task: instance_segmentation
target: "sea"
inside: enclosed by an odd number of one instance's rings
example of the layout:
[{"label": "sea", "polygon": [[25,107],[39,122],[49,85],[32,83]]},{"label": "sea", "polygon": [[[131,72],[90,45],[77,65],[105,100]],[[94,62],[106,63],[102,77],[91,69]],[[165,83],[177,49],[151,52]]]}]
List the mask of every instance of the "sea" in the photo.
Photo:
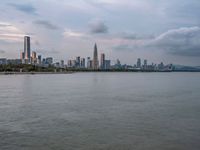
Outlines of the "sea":
[{"label": "sea", "polygon": [[0,75],[0,150],[200,150],[200,73],[183,72],[153,73],[137,73],[131,72],[122,73],[114,72],[96,73],[86,73],[31,75]]}]

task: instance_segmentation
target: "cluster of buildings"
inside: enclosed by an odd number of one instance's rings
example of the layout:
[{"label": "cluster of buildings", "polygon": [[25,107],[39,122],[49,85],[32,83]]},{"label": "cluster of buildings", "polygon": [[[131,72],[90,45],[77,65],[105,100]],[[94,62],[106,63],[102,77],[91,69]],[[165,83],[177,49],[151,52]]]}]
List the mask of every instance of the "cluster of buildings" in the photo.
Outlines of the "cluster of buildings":
[{"label": "cluster of buildings", "polygon": [[127,64],[121,65],[119,58],[115,63],[116,64],[111,65],[111,60],[107,60],[104,53],[103,52],[100,56],[100,61],[98,58],[98,52],[97,45],[94,46],[93,58],[89,57],[86,59],[79,56],[74,59],[70,60],[67,61],[66,65],[63,59],[59,62],[54,62],[53,57],[42,58],[42,55],[36,55],[38,54],[34,51],[33,50],[31,54],[31,40],[29,36],[25,36],[24,39],[24,51],[20,53],[20,59],[12,59],[0,58],[0,65],[9,64],[17,64],[15,65],[22,64],[30,64],[45,67],[53,66],[59,68],[68,68],[79,69],[100,70],[121,69],[131,70],[152,71],[165,71],[172,69],[172,64],[166,66],[162,63],[161,63],[157,65],[152,63],[153,64],[148,64],[146,59],[145,59],[142,64],[142,60],[138,57],[136,64],[132,66],[130,65],[125,65]]},{"label": "cluster of buildings", "polygon": [[100,62],[98,59],[98,54],[97,45],[95,44],[94,48],[93,59],[90,58],[92,57],[87,57],[87,61],[85,58],[81,58],[80,56],[76,57],[76,59],[72,60],[68,60],[67,67],[70,68],[82,68],[96,70],[107,70],[111,69],[111,62],[110,60],[106,60],[105,58],[105,54],[103,52],[101,55]]}]

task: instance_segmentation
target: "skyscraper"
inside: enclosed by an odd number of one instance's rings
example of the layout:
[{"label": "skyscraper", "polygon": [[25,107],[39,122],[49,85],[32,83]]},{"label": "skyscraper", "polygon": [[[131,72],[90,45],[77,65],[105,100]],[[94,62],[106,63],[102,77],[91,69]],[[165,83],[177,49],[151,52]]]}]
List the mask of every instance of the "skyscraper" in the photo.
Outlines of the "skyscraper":
[{"label": "skyscraper", "polygon": [[103,52],[101,55],[101,62],[99,63],[101,63],[100,67],[101,69],[105,69],[105,54]]},{"label": "skyscraper", "polygon": [[137,60],[137,68],[141,68],[141,59],[139,57]]},{"label": "skyscraper", "polygon": [[30,37],[26,36],[24,38],[24,58],[30,62],[30,57],[31,59],[30,52],[31,54],[30,45]]},{"label": "skyscraper", "polygon": [[96,42],[94,48],[93,62],[93,69],[96,70],[99,68],[98,57],[97,47]]},{"label": "skyscraper", "polygon": [[81,68],[85,68],[85,58],[81,58],[81,66],[80,64]]}]

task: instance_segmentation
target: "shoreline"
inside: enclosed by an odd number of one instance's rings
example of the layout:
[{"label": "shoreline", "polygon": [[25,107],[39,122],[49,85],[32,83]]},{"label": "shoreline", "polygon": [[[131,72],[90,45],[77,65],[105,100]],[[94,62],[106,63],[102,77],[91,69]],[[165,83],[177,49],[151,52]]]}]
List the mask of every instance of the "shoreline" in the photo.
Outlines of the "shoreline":
[{"label": "shoreline", "polygon": [[75,72],[69,72],[71,71],[67,72],[0,72],[0,75],[31,75],[44,74],[44,75],[47,74],[71,74]]},{"label": "shoreline", "polygon": [[104,73],[109,72],[114,73],[127,72],[131,73],[129,72],[136,73],[166,73],[181,72],[200,72],[200,71],[66,71],[64,72],[0,72],[0,75],[42,75],[53,74],[51,75],[56,74],[65,74],[80,73],[93,73],[91,72],[100,73]]}]

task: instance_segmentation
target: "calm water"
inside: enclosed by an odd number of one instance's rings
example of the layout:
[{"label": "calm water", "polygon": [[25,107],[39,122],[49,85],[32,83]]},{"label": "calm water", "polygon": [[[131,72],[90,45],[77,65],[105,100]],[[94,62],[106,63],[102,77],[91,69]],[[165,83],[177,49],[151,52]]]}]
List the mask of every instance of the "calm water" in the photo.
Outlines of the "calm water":
[{"label": "calm water", "polygon": [[58,75],[22,75],[0,76],[0,150],[100,150],[200,150],[200,73],[74,73],[76,74]]}]

